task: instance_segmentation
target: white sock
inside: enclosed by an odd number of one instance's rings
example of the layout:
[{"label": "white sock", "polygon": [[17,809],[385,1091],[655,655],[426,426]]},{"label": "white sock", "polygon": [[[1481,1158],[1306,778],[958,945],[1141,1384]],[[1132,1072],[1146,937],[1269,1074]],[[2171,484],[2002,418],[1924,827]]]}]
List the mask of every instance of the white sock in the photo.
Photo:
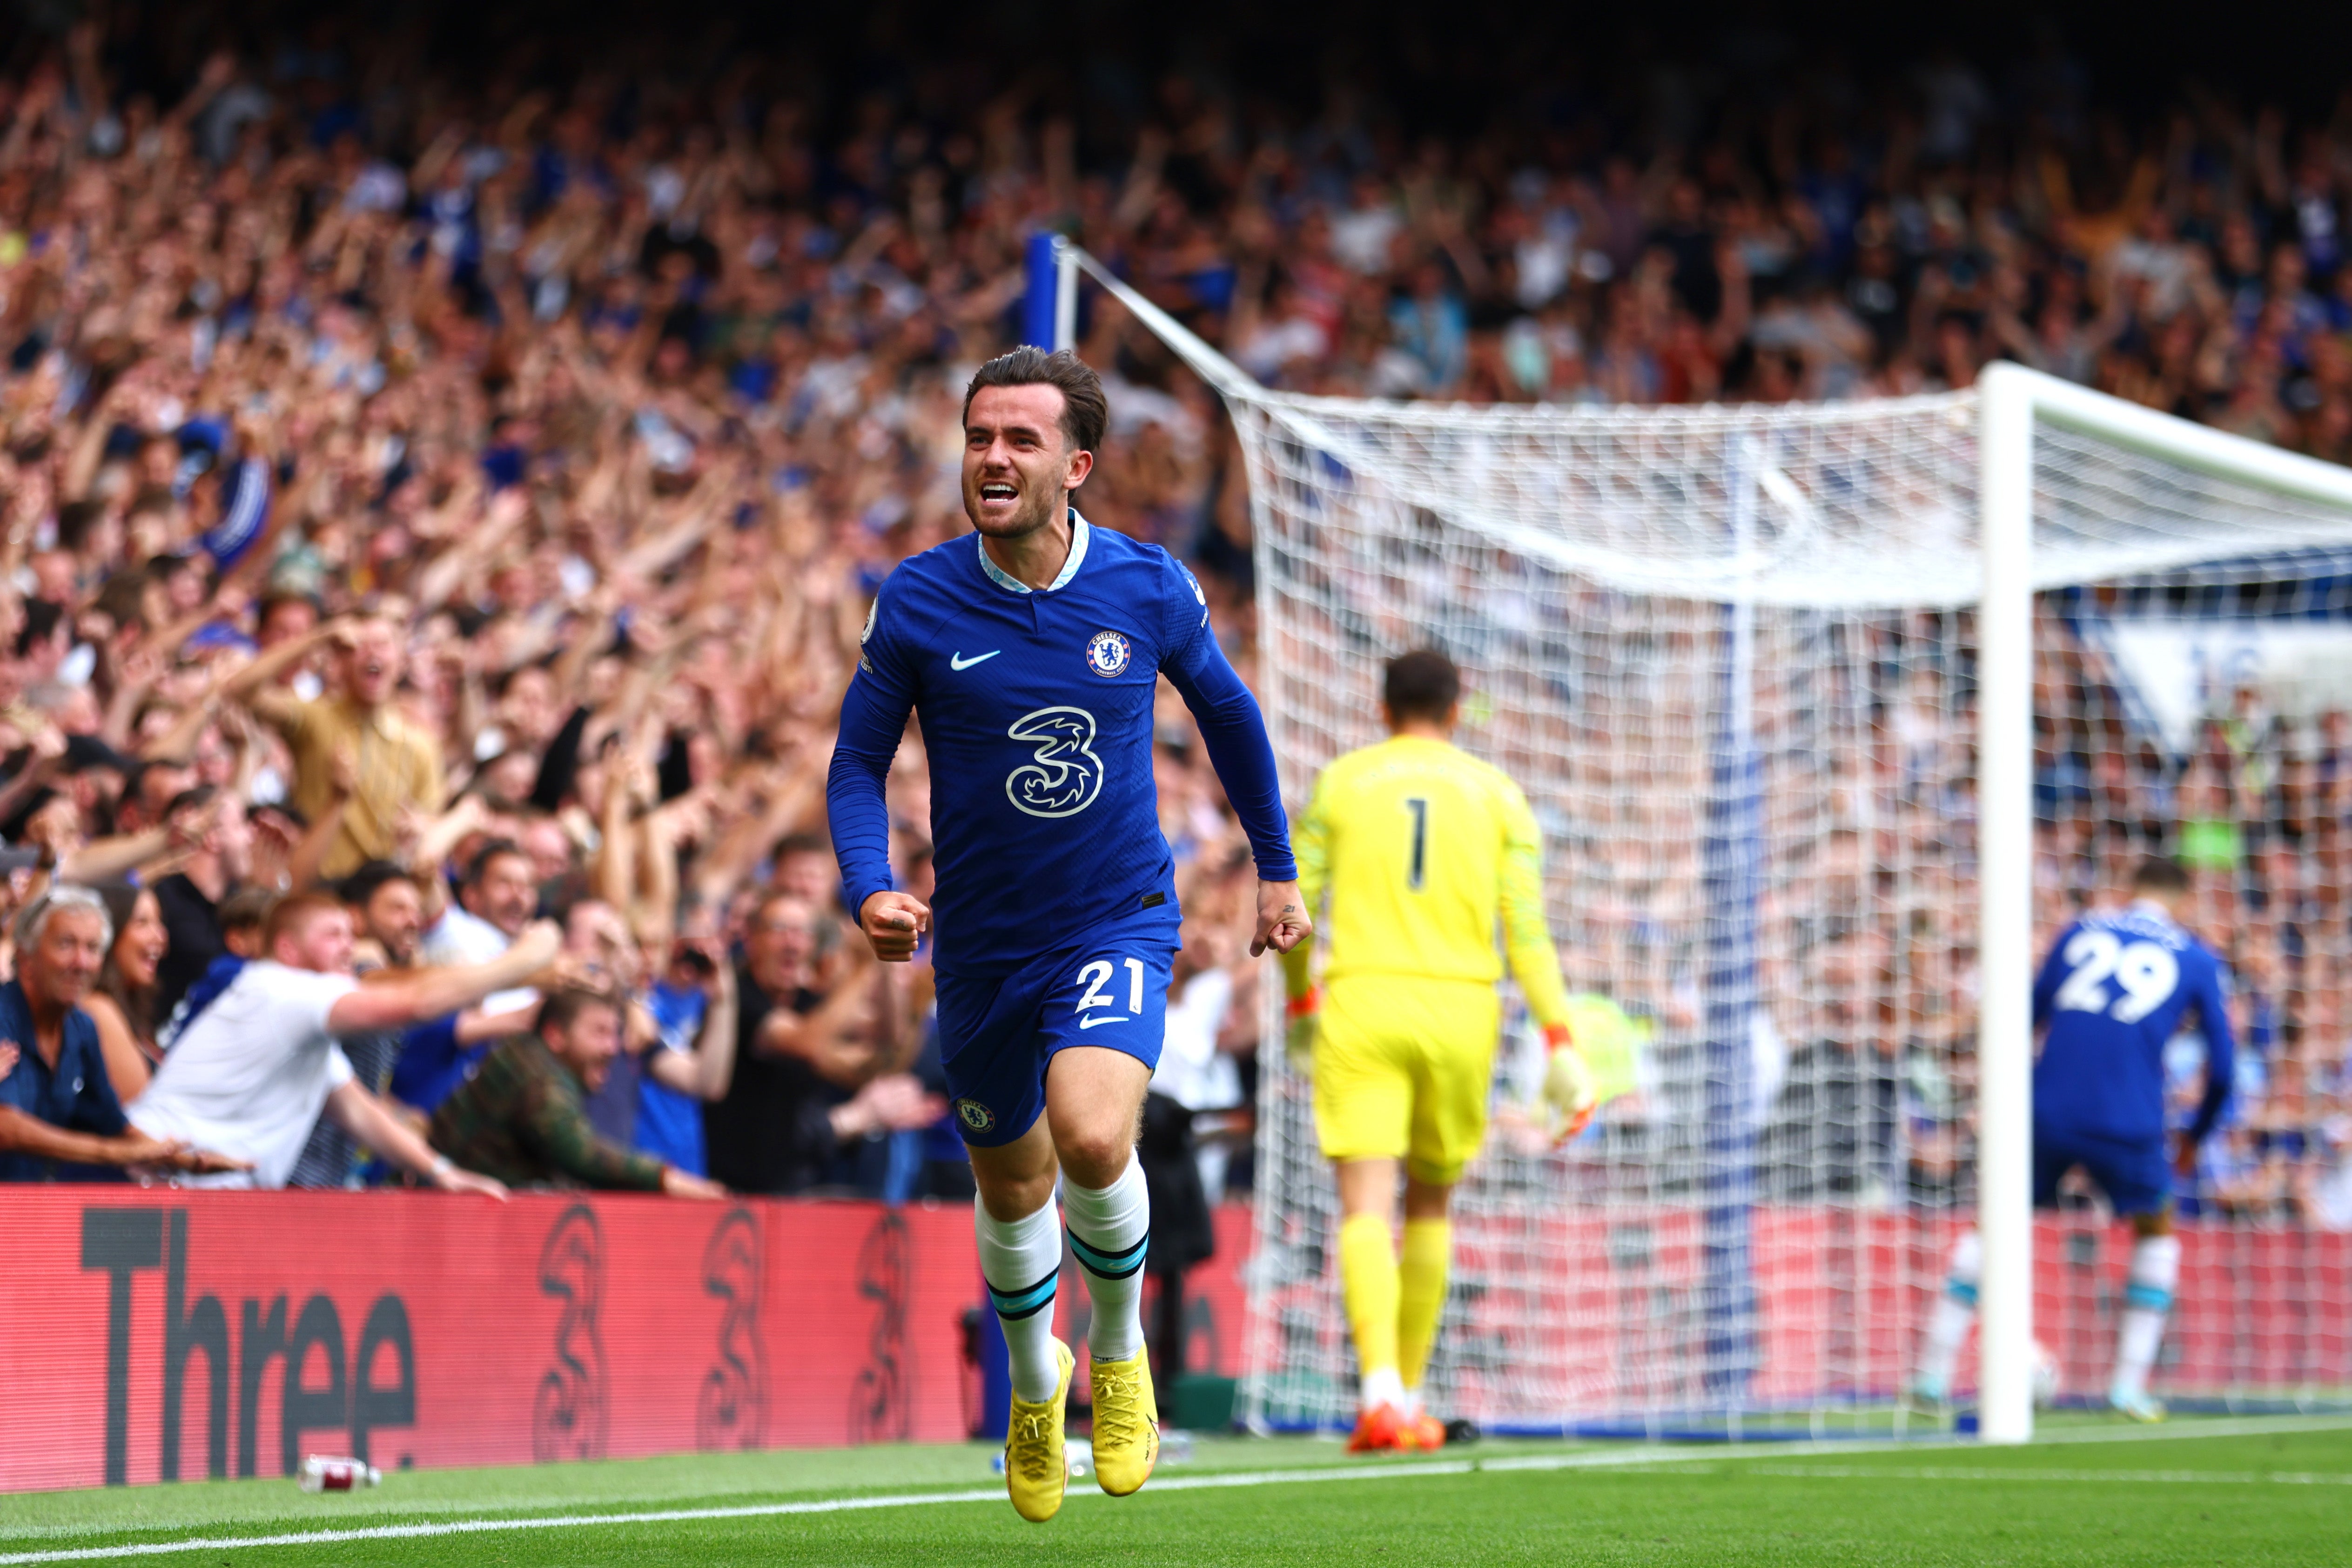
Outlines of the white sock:
[{"label": "white sock", "polygon": [[1410,1419],[1418,1419],[1424,1412],[1424,1407],[1422,1389],[1417,1387],[1402,1388],[1399,1407],[1402,1413]]},{"label": "white sock", "polygon": [[1921,1392],[1938,1398],[1948,1396],[1959,1356],[1976,1315],[1981,1252],[1979,1237],[1971,1230],[1955,1246],[1944,1293],[1938,1298],[1930,1322],[1916,1382]]},{"label": "white sock", "polygon": [[975,1225],[981,1266],[1008,1346],[1012,1385],[1016,1397],[1030,1404],[1051,1400],[1059,1384],[1059,1371],[1053,1347],[1054,1306],[1061,1258],[1059,1226],[1051,1202],[1032,1214],[1013,1221],[997,1220],[975,1199]]},{"label": "white sock", "polygon": [[1087,1188],[1064,1178],[1063,1205],[1073,1249],[1086,1276],[1093,1310],[1088,1340],[1095,1361],[1122,1361],[1133,1356],[1143,1345],[1140,1301],[1144,1266],[1149,1248],[1150,1217],[1148,1190],[1139,1161],[1130,1156],[1121,1174],[1107,1188]]},{"label": "white sock", "polygon": [[2175,1236],[2144,1237],[2136,1245],[2128,1275],[2112,1390],[2136,1397],[2145,1394],[2148,1373],[2155,1361],[2178,1279],[2181,1246]]},{"label": "white sock", "polygon": [[1407,1397],[1397,1369],[1391,1367],[1378,1369],[1362,1376],[1360,1384],[1360,1407],[1367,1412],[1386,1404],[1402,1412]]}]

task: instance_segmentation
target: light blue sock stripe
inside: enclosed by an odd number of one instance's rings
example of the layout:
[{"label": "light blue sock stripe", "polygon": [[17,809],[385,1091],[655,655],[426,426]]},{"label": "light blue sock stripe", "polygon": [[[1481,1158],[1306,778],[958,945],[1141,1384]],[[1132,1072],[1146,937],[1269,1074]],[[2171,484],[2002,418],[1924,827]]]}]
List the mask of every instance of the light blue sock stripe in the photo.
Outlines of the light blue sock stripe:
[{"label": "light blue sock stripe", "polygon": [[2168,1311],[2173,1300],[2173,1291],[2160,1287],[2131,1282],[2126,1287],[2125,1300],[2128,1308],[2163,1312]]},{"label": "light blue sock stripe", "polygon": [[1951,1279],[1946,1286],[1947,1293],[1953,1300],[1973,1309],[1979,1303],[1979,1288],[1975,1283]]},{"label": "light blue sock stripe", "polygon": [[1082,1265],[1091,1272],[1108,1278],[1119,1278],[1132,1273],[1142,1265],[1148,1253],[1150,1239],[1148,1235],[1131,1247],[1117,1254],[1104,1252],[1093,1247],[1072,1232],[1068,1238]]},{"label": "light blue sock stripe", "polygon": [[1037,1284],[1019,1292],[1002,1292],[991,1285],[989,1290],[993,1304],[1000,1316],[1013,1317],[1023,1316],[1034,1311],[1055,1297],[1058,1281],[1058,1274],[1048,1276]]}]

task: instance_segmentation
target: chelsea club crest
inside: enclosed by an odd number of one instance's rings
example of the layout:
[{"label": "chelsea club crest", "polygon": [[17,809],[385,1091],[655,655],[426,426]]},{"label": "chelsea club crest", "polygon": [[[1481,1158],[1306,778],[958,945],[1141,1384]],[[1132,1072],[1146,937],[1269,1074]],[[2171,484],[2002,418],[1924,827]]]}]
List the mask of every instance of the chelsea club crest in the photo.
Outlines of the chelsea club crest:
[{"label": "chelsea club crest", "polygon": [[1129,640],[1121,634],[1109,630],[1097,631],[1088,642],[1086,655],[1088,668],[1098,676],[1112,678],[1123,673],[1129,662],[1130,651]]}]

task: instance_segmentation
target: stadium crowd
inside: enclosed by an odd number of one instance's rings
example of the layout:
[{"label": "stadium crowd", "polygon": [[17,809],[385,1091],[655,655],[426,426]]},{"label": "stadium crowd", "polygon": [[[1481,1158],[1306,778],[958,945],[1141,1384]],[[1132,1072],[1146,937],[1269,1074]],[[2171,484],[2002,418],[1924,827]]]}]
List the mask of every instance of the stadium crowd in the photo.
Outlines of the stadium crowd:
[{"label": "stadium crowd", "polygon": [[[0,78],[0,757],[16,990],[0,992],[3,1175],[180,1163],[195,1181],[579,1183],[676,1191],[951,1193],[965,1177],[942,1113],[923,972],[878,971],[843,921],[820,798],[831,727],[873,591],[895,563],[959,531],[960,394],[973,366],[1010,342],[1026,234],[1058,226],[1272,384],[1335,395],[1606,404],[1853,397],[1965,385],[1997,355],[2323,458],[2352,458],[2352,104],[2307,125],[2207,94],[2137,125],[2108,113],[2059,49],[1989,74],[1948,55],[1885,83],[1809,67],[1787,91],[1661,67],[1634,89],[1528,90],[1461,134],[1419,134],[1341,79],[1297,105],[1197,72],[1097,60],[1066,90],[911,58],[887,86],[848,93],[783,57],[640,60],[626,39],[574,70],[445,68],[413,41],[326,26],[247,45],[88,23],[22,44]],[[2184,771],[2121,744],[2085,750],[2086,784],[2049,795],[2044,882],[2102,888],[2127,843],[2200,855],[2211,937],[2234,948],[2260,1074],[2198,1200],[2252,1214],[2308,1214],[2346,1142],[2345,724],[2292,737],[2243,718]],[[1089,518],[1188,557],[1244,679],[1255,668],[1247,500],[1237,447],[1215,401],[1106,299],[1087,298],[1080,352],[1108,373],[1113,431],[1083,502]],[[1257,967],[1245,962],[1247,853],[1181,702],[1162,709],[1160,793],[1192,920],[1163,1089],[1195,1113],[1247,1105]],[[1875,1058],[1853,1122],[1927,1191],[1961,1164],[1966,1129],[1938,1112],[1967,1071],[1958,957],[1911,998],[1937,1049],[1852,1021],[1845,1050]],[[241,1099],[194,1046],[265,1012],[303,1059],[325,1060],[330,1015],[382,990],[311,1096]],[[916,734],[892,777],[902,886],[925,888],[928,790]],[[1599,940],[1587,984],[1663,1016],[1674,985]],[[101,1065],[119,1113],[71,1105],[59,1052]],[[2112,699],[2071,647],[2051,673],[2084,714]],[[26,1144],[43,1112],[89,1143]]]}]

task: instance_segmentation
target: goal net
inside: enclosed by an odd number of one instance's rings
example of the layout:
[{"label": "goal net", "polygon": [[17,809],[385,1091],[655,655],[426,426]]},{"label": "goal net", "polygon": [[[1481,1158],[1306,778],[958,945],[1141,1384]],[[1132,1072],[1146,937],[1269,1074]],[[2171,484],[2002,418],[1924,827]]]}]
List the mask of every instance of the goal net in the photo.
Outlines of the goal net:
[{"label": "goal net", "polygon": [[[2031,805],[1979,798],[1978,777],[2003,714],[1978,637],[1988,578],[1979,491],[1990,390],[1878,403],[1641,411],[1444,407],[1271,394],[1083,258],[1076,258],[1226,395],[1246,456],[1256,537],[1260,690],[1295,813],[1325,763],[1376,738],[1382,660],[1433,643],[1465,669],[1464,745],[1520,782],[1545,832],[1548,911],[1597,1068],[1622,1090],[1581,1139],[1556,1151],[1530,1113],[1541,1049],[1511,1001],[1488,1145],[1458,1190],[1452,1288],[1426,1388],[1433,1410],[1501,1432],[1744,1435],[1891,1428],[1956,1237],[1977,1221],[1985,1145],[2011,1176],[1986,1238],[2032,1260],[2032,1325],[2064,1400],[2105,1390],[2131,1239],[2085,1188],[2023,1230],[2021,982],[2057,931],[2088,902],[2118,900],[2140,856],[2176,853],[2195,871],[2193,927],[2234,966],[2239,1095],[2183,1203],[2184,1268],[2155,1389],[2177,1402],[2299,1408],[2352,1397],[2352,1171],[2347,1171],[2347,889],[2352,874],[2352,476],[2008,370],[1993,379],[2032,404],[2030,580],[1994,584],[2031,609],[2032,662],[2007,677],[2032,699]],[[1285,1063],[1270,997],[1262,1070],[1244,1415],[1271,1428],[1343,1428],[1354,1420],[1355,1372],[1337,1283],[1337,1206],[1304,1079]],[[2011,1089],[1979,1112],[1980,997],[1991,990]],[[2168,1056],[2173,1108],[2184,1121],[2201,1087],[2202,1051],[2185,1040]],[[1981,940],[1986,888],[2030,888],[2030,912]],[[1980,865],[1978,844],[2005,809],[2029,855]]]}]

